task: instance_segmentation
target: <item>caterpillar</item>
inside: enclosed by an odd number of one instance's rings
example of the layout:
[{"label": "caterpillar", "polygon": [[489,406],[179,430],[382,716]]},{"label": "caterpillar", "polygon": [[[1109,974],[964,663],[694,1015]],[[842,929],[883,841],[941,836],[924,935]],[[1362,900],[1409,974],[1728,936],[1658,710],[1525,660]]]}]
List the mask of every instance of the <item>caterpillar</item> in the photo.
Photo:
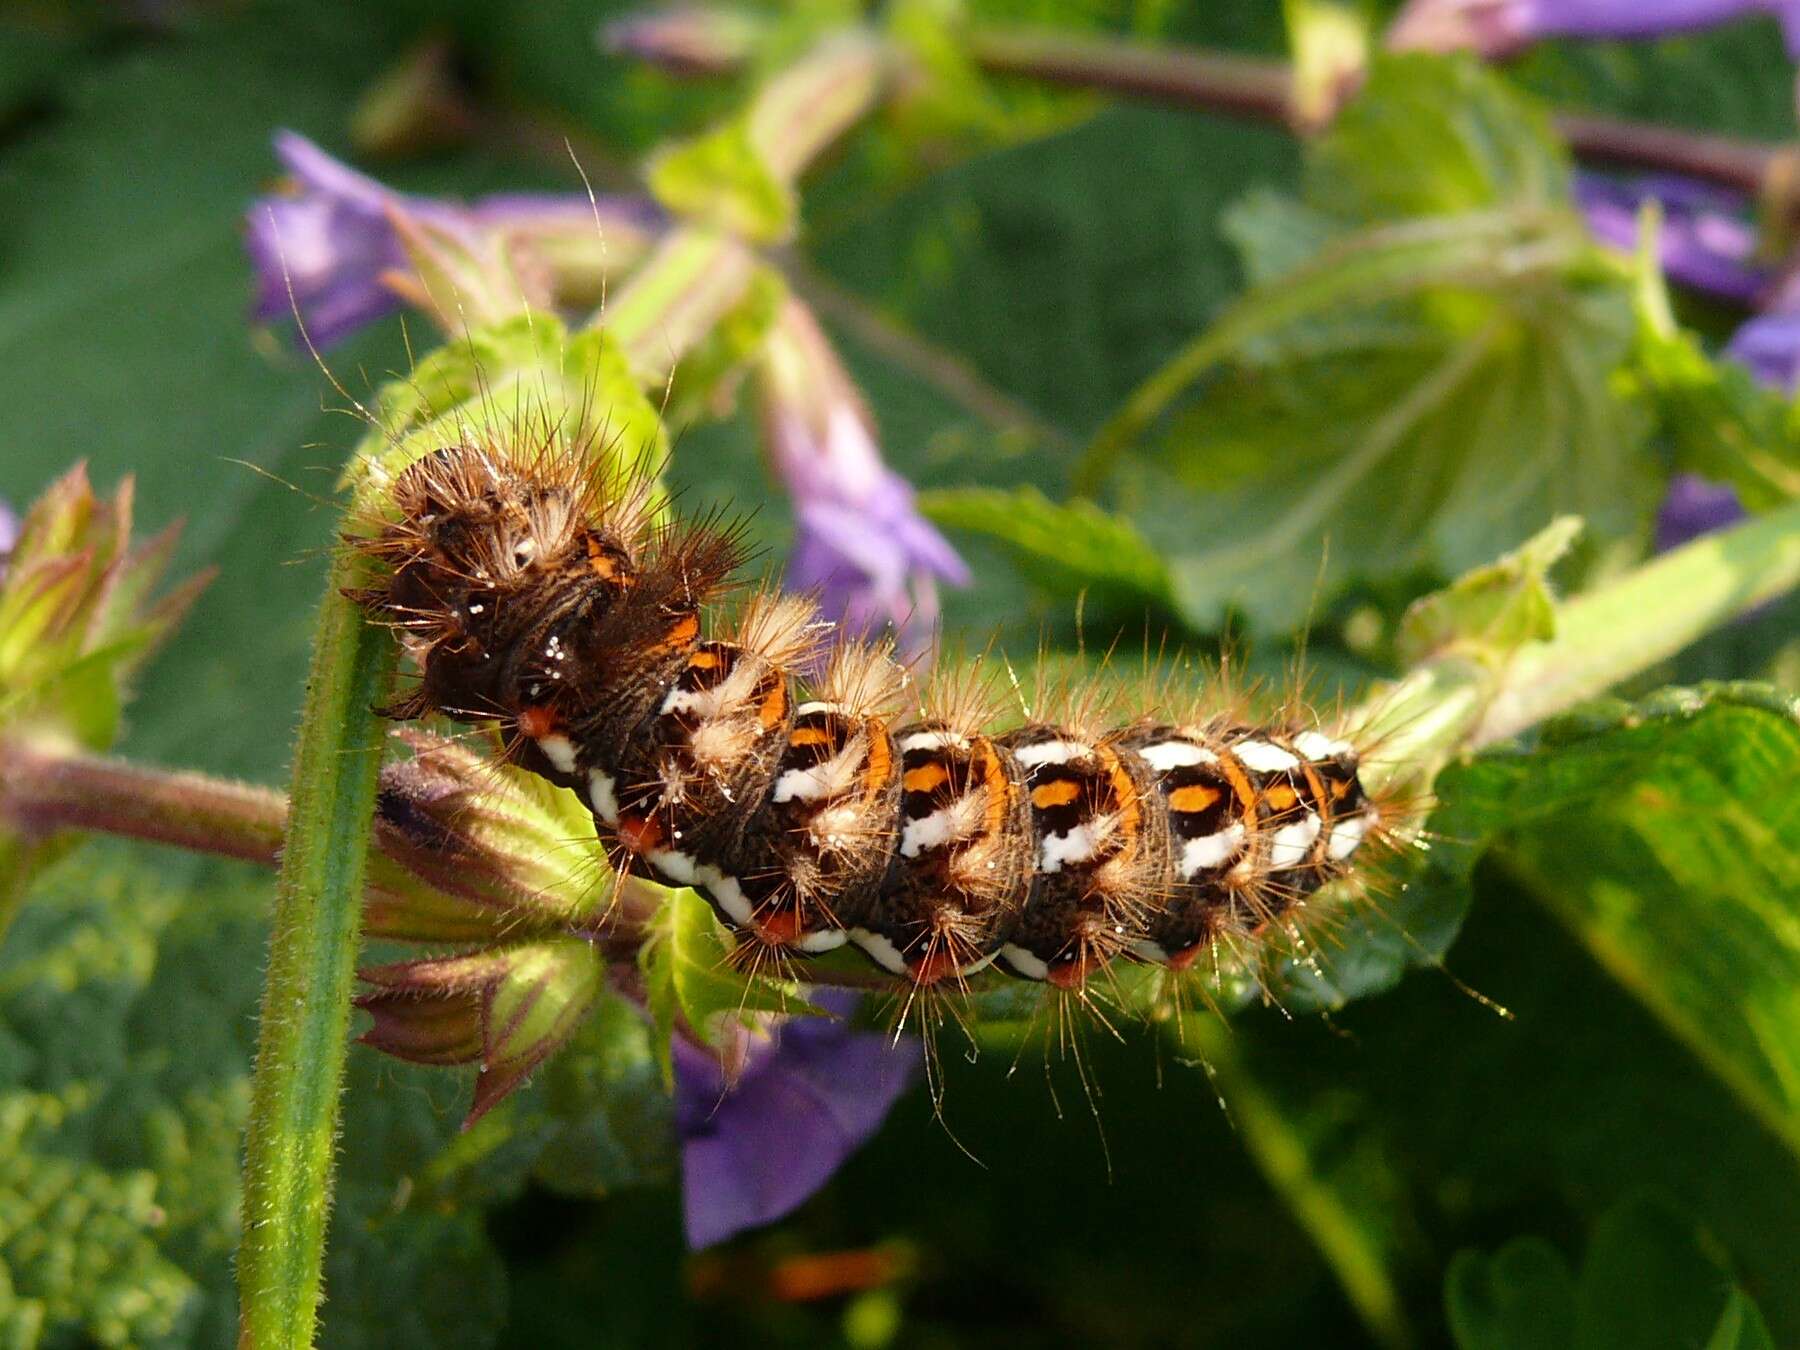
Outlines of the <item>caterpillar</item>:
[{"label": "caterpillar", "polygon": [[621,865],[702,893],[744,946],[789,960],[851,945],[914,991],[964,979],[987,966],[1074,991],[1119,959],[1185,970],[1204,952],[1252,946],[1326,884],[1350,875],[1390,826],[1390,807],[1365,789],[1353,741],[1297,712],[1261,722],[1221,709],[1109,717],[1091,706],[997,730],[976,685],[936,684],[908,708],[909,676],[882,643],[840,642],[809,599],[761,592],[724,620],[718,604],[745,553],[735,530],[717,519],[682,525],[659,524],[649,479],[598,470],[578,451],[549,442],[527,449],[480,437],[429,452],[393,478],[385,504],[350,539],[379,565],[379,582],[356,596],[374,620],[393,627],[417,671],[417,684],[384,712],[393,717],[499,723],[509,759],[580,795]]}]

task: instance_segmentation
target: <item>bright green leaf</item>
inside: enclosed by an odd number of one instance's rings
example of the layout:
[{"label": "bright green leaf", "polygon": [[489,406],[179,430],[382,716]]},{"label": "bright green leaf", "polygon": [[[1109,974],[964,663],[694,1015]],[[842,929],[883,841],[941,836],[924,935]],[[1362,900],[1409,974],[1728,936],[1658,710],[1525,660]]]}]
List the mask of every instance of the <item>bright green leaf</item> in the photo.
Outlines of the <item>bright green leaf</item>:
[{"label": "bright green leaf", "polygon": [[1496,562],[1467,572],[1448,587],[1416,601],[1403,616],[1397,640],[1397,658],[1408,666],[1455,650],[1494,663],[1502,661],[1527,642],[1547,640],[1554,634],[1554,597],[1548,585],[1548,571],[1568,550],[1581,530],[1581,521],[1563,517]]},{"label": "bright green leaf", "polygon": [[743,973],[733,961],[733,948],[707,902],[691,889],[672,890],[662,913],[660,926],[642,950],[640,960],[646,982],[646,1002],[657,1026],[657,1049],[666,1082],[674,1081],[669,1041],[679,1024],[687,1033],[710,1039],[721,1019],[759,1012],[827,1015],[797,996],[792,985]]},{"label": "bright green leaf", "polygon": [[944,489],[920,493],[919,505],[926,517],[947,528],[973,531],[1002,541],[1019,559],[1022,567],[1037,583],[1060,595],[1071,596],[1092,589],[1117,598],[1169,608],[1172,604],[1171,582],[1162,560],[1129,522],[1081,499],[1060,504],[1049,501],[1036,487],[1022,486],[1010,491],[985,488]]}]

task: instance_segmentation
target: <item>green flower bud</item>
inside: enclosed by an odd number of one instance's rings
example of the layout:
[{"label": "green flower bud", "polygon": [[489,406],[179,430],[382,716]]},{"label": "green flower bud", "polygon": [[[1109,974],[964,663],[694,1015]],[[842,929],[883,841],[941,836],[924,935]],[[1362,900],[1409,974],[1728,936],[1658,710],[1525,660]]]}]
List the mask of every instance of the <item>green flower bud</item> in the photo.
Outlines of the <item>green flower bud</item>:
[{"label": "green flower bud", "polygon": [[96,497],[80,464],[47,490],[24,520],[0,584],[0,730],[29,722],[32,733],[70,739],[90,749],[105,749],[117,738],[128,678],[172,629],[208,577],[195,577],[154,603],[149,600],[177,543],[178,527],[171,527],[134,550],[131,545],[132,483],[125,478],[110,501]]},{"label": "green flower bud", "polygon": [[359,976],[373,988],[354,1001],[374,1019],[360,1041],[404,1060],[437,1065],[479,1063],[480,1071],[465,1129],[498,1103],[565,1042],[593,1006],[603,987],[604,961],[592,944],[576,937],[553,937],[447,957],[416,960],[364,969]]},{"label": "green flower bud", "polygon": [[369,929],[381,936],[418,941],[454,942],[503,933],[511,937],[596,931],[614,901],[614,874],[586,809],[574,794],[452,741],[403,728],[393,734],[411,749],[413,758],[384,766],[378,803],[379,841],[383,853],[432,889],[396,887],[371,896],[364,916]]}]

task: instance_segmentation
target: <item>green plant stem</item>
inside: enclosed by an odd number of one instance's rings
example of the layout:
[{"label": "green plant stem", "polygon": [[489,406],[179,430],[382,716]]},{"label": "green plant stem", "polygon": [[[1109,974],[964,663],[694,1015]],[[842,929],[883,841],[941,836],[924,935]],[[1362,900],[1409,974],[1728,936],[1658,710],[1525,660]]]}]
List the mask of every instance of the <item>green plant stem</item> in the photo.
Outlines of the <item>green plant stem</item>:
[{"label": "green plant stem", "polygon": [[1510,737],[1660,663],[1735,617],[1800,586],[1800,502],[1795,502],[1727,530],[1704,536],[1649,562],[1620,579],[1558,605],[1555,637],[1522,650],[1506,670],[1499,695],[1491,702],[1469,740],[1474,748]]},{"label": "green plant stem", "polygon": [[1363,769],[1366,786],[1377,793],[1404,786],[1426,791],[1447,760],[1511,737],[1647,671],[1743,613],[1800,587],[1800,501],[1733,527],[1698,538],[1556,607],[1554,637],[1526,645],[1498,666],[1456,651],[1423,662],[1349,716],[1350,723],[1365,726],[1380,745]]},{"label": "green plant stem", "polygon": [[320,614],[295,759],[291,818],[277,891],[243,1173],[243,1234],[237,1258],[240,1299],[240,1346],[245,1350],[300,1350],[312,1343],[319,1299],[324,1239],[333,1181],[334,1150],[360,914],[383,734],[374,707],[385,694],[395,660],[395,645],[384,631],[370,626],[343,591],[360,583],[361,560],[343,550],[332,565]]},{"label": "green plant stem", "polygon": [[713,227],[689,223],[672,230],[592,319],[595,326],[602,326],[618,341],[639,380],[648,388],[661,387],[681,356],[701,341],[724,316],[743,299],[759,264],[745,245]]}]

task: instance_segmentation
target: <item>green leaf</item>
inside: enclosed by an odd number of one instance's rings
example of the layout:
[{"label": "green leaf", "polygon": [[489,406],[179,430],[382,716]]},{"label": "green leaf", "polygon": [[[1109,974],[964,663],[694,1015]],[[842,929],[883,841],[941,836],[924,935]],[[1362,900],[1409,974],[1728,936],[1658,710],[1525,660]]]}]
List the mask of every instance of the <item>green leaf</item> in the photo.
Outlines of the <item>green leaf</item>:
[{"label": "green leaf", "polygon": [[1444,58],[1418,53],[1377,58],[1364,95],[1351,102],[1314,150],[1306,178],[1307,200],[1322,211],[1357,224],[1507,207],[1560,207],[1567,199],[1571,180],[1568,159],[1543,107],[1465,55]]},{"label": "green leaf", "polygon": [[1791,697],[1766,687],[1731,685],[1667,690],[1637,705],[1606,701],[1547,724],[1532,743],[1497,749],[1445,772],[1436,790],[1447,806],[1432,820],[1443,841],[1434,849],[1428,885],[1463,886],[1475,859],[1488,850],[1628,989],[1656,1015],[1796,1153],[1800,1153],[1800,934],[1794,902],[1800,895],[1800,800],[1791,789],[1800,778],[1800,713]]},{"label": "green leaf", "polygon": [[743,973],[733,961],[733,946],[707,902],[690,888],[671,891],[657,930],[639,953],[646,986],[646,1004],[657,1026],[657,1052],[666,1084],[673,1084],[670,1038],[678,1028],[709,1043],[721,1019],[763,1012],[829,1016],[799,996],[791,983]]},{"label": "green leaf", "polygon": [[1733,485],[1749,510],[1763,510],[1800,496],[1800,404],[1755,380],[1740,363],[1708,357],[1696,335],[1676,325],[1655,249],[1655,213],[1648,213],[1636,261],[1635,311],[1637,323],[1629,377],[1639,396],[1657,417],[1659,435],[1669,444],[1678,467]]},{"label": "green leaf", "polygon": [[1291,627],[1357,577],[1374,580],[1426,568],[1453,575],[1505,552],[1559,513],[1582,514],[1602,539],[1641,538],[1662,483],[1659,470],[1640,453],[1649,419],[1612,387],[1633,339],[1627,271],[1592,244],[1568,199],[1568,168],[1540,110],[1473,65],[1419,57],[1378,63],[1363,94],[1308,161],[1306,205],[1256,196],[1232,223],[1256,286],[1130,398],[1090,448],[1077,484],[1090,489],[1114,471],[1118,501],[1167,560],[1181,612],[1193,626],[1211,629],[1233,608],[1269,628]]},{"label": "green leaf", "polygon": [[986,535],[1003,543],[1017,558],[1023,570],[1041,586],[1063,597],[1094,589],[1111,599],[1173,607],[1170,577],[1160,557],[1129,522],[1081,499],[1055,504],[1034,486],[1021,486],[1010,491],[975,487],[929,491],[919,494],[919,509],[936,524]]},{"label": "green leaf", "polygon": [[1719,1325],[1732,1282],[1715,1244],[1672,1202],[1646,1193],[1626,1200],[1602,1217],[1590,1241],[1578,1290],[1574,1350],[1609,1350],[1622,1346],[1675,1350],[1707,1343]]},{"label": "green leaf", "polygon": [[1455,1255],[1446,1277],[1446,1306],[1452,1334],[1460,1350],[1569,1350],[1573,1339],[1576,1312],[1574,1280],[1562,1255],[1543,1239],[1523,1238],[1510,1242],[1491,1257],[1467,1249]]},{"label": "green leaf", "polygon": [[1773,1344],[1757,1305],[1735,1285],[1718,1246],[1688,1214],[1654,1192],[1638,1191],[1602,1215],[1596,1223],[1578,1280],[1572,1278],[1564,1258],[1550,1243],[1538,1238],[1515,1239],[1491,1257],[1466,1249],[1453,1260],[1446,1281],[1446,1304],[1451,1328],[1460,1350],[1610,1350],[1614,1347],[1678,1350],[1700,1345],[1760,1350]]},{"label": "green leaf", "polygon": [[1706,1345],[1706,1350],[1775,1350],[1775,1343],[1759,1308],[1741,1289],[1733,1288],[1728,1295],[1725,1307]]}]

